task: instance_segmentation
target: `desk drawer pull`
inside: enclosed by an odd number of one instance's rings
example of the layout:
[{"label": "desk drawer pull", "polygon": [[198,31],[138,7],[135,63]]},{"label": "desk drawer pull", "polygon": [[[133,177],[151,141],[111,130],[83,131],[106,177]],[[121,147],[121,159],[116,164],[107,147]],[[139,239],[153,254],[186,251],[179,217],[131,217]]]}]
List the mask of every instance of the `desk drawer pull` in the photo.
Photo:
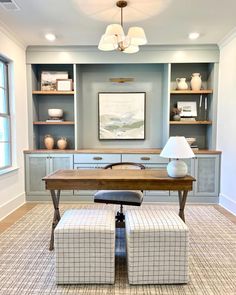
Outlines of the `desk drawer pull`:
[{"label": "desk drawer pull", "polygon": [[141,157],[140,159],[143,160],[148,161],[152,158],[148,157]]},{"label": "desk drawer pull", "polygon": [[93,157],[93,160],[102,160],[102,157]]}]

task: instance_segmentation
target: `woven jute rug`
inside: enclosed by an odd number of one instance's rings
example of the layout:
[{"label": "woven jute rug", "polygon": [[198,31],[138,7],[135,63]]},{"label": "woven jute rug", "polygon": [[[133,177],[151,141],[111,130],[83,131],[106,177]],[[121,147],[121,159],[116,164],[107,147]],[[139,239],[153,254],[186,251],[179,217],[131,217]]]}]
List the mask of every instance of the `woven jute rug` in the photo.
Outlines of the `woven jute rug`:
[{"label": "woven jute rug", "polygon": [[[61,285],[57,286],[55,282],[54,251],[48,251],[50,235],[52,214],[53,215],[52,205],[48,204],[38,204],[17,222],[0,235],[0,295],[45,294],[81,294],[85,295],[102,294],[125,294],[123,295],[144,294],[150,295],[157,294],[161,294],[165,295],[169,294],[178,295],[192,294],[203,295],[236,295],[236,226],[212,206],[208,206],[186,205],[186,224],[188,225],[190,233],[190,257],[189,261],[190,277],[189,283],[185,285],[150,285],[132,286],[128,285],[125,250],[125,239],[123,229],[118,229],[117,233],[116,254],[116,281],[114,285]],[[72,208],[102,208],[103,206],[95,205],[61,204],[61,214],[65,210]],[[141,208],[164,209],[179,211],[177,206],[153,205],[143,204]]]}]

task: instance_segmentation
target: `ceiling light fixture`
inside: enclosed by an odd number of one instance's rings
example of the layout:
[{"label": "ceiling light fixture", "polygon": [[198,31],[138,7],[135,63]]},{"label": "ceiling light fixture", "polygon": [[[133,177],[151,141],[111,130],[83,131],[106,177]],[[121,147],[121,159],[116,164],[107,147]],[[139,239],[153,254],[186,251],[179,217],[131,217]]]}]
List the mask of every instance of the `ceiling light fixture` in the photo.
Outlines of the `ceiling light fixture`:
[{"label": "ceiling light fixture", "polygon": [[195,40],[201,35],[197,32],[193,32],[189,34],[189,39],[194,40]]},{"label": "ceiling light fixture", "polygon": [[45,33],[45,37],[47,40],[52,42],[55,41],[56,37],[54,34],[50,33],[46,34]]},{"label": "ceiling light fixture", "polygon": [[101,38],[98,47],[99,50],[105,51],[118,50],[125,53],[135,53],[139,51],[139,45],[143,45],[147,43],[147,40],[143,28],[139,27],[131,27],[129,28],[127,36],[125,36],[123,28],[123,8],[127,6],[127,1],[118,1],[115,5],[121,9],[121,19],[120,24],[111,24],[107,26],[105,33]]}]

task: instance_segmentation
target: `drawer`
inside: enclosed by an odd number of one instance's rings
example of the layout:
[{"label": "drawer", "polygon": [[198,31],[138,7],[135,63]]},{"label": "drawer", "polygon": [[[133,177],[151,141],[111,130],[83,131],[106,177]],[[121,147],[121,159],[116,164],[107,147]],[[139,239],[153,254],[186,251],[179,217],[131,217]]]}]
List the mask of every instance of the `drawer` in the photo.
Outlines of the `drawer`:
[{"label": "drawer", "polygon": [[147,163],[168,164],[169,160],[167,158],[163,158],[156,154],[123,154],[122,157],[122,162],[131,162],[149,164]]},{"label": "drawer", "polygon": [[108,163],[106,164],[112,163],[121,162],[121,155],[119,154],[74,154],[74,163]]}]

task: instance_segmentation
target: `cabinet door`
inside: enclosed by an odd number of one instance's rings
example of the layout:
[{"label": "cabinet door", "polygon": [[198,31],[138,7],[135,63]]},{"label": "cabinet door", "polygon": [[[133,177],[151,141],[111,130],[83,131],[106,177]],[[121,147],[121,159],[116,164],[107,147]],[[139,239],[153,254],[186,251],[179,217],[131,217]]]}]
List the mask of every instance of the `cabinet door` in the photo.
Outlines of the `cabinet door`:
[{"label": "cabinet door", "polygon": [[27,154],[26,157],[25,173],[26,177],[26,194],[29,195],[49,195],[49,192],[45,190],[45,184],[42,180],[42,178],[46,176],[50,171],[49,159],[48,155],[42,154],[44,155],[38,154],[37,155],[31,154]]},{"label": "cabinet door", "polygon": [[196,160],[195,163],[195,175],[196,179],[195,188],[194,194],[197,196],[218,196],[219,192],[219,155],[198,155]]},{"label": "cabinet door", "polygon": [[[73,169],[73,155],[65,154],[55,154],[49,156],[50,160],[50,173],[60,169]],[[73,191],[70,191],[66,190],[61,192],[62,195],[73,195]]]}]

